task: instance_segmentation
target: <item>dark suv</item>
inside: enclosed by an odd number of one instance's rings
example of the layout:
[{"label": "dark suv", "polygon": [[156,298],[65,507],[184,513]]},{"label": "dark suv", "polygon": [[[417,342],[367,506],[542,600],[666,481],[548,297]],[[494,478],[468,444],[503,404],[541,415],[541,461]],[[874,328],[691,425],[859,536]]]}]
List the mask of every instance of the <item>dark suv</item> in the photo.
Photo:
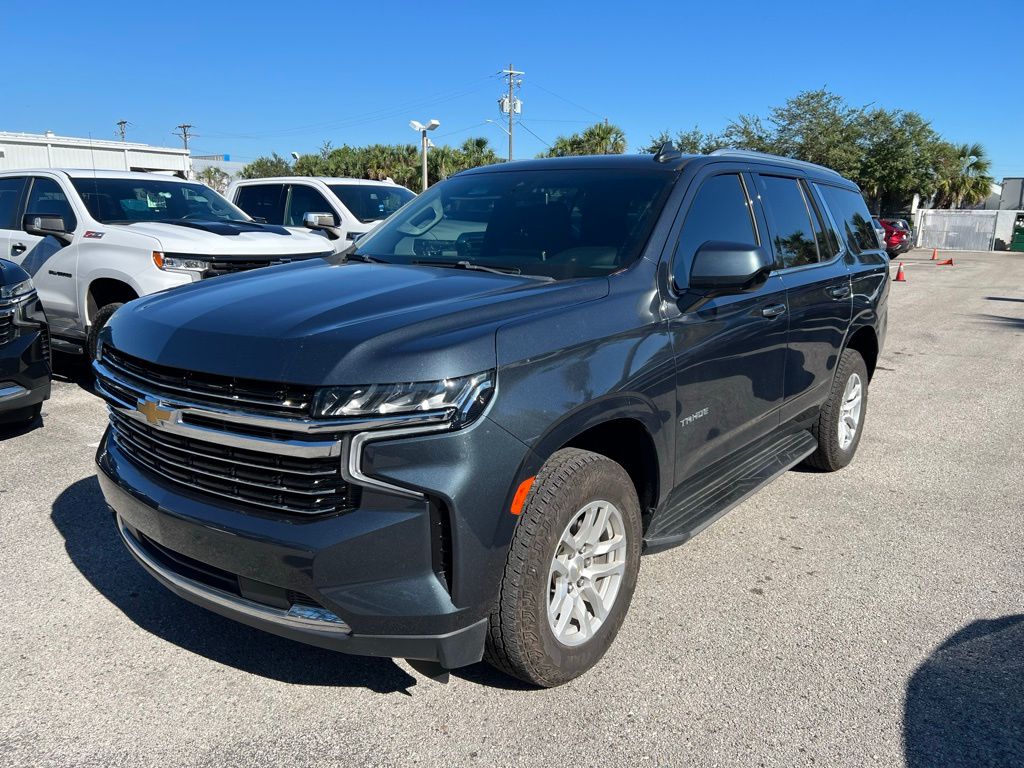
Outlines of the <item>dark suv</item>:
[{"label": "dark suv", "polygon": [[857,186],[825,168],[747,152],[685,157],[665,146],[657,155],[567,158],[494,165],[462,173],[427,190],[344,254],[274,267],[274,279],[242,274],[142,298],[119,311],[102,334],[96,386],[110,405],[110,425],[97,453],[100,482],[126,547],[153,576],[182,597],[250,625],[312,644],[359,654],[405,657],[430,673],[487,659],[518,678],[547,687],[565,682],[595,665],[616,636],[634,592],[641,555],[683,543],[758,488],[799,462],[834,471],[851,461],[862,436],[868,388],[885,332],[888,264]]},{"label": "dark suv", "polygon": [[0,259],[0,431],[8,430],[13,425],[18,427],[36,420],[41,412],[42,404],[50,395],[51,384],[50,351],[48,325],[34,284],[28,273],[11,261]]}]

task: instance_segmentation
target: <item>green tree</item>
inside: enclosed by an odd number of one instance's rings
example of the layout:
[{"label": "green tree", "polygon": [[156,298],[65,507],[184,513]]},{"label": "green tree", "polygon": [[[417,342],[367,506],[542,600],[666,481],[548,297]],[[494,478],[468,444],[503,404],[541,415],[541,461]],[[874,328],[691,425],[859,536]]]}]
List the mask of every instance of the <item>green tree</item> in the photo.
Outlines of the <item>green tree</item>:
[{"label": "green tree", "polygon": [[773,127],[770,135],[772,148],[778,154],[826,166],[845,176],[854,176],[859,170],[861,159],[860,143],[863,126],[863,110],[848,106],[842,97],[823,89],[802,92],[771,111],[769,121]]},{"label": "green tree", "polygon": [[991,193],[991,187],[994,180],[991,175],[991,163],[980,143],[941,146],[937,152],[936,173],[937,194],[935,202],[936,207],[945,207],[952,208],[975,205],[985,200]]},{"label": "green tree", "polygon": [[871,209],[876,212],[902,210],[916,193],[926,198],[935,192],[934,156],[939,136],[919,113],[894,110],[876,109],[863,113],[860,119],[860,162],[858,171],[851,176],[861,187]]},{"label": "green tree", "polygon": [[245,166],[240,173],[242,179],[251,179],[294,175],[292,165],[275,152],[269,157],[264,156],[258,158]]},{"label": "green tree", "polygon": [[225,192],[231,180],[230,175],[222,169],[216,166],[208,166],[196,174],[196,180],[221,193]]},{"label": "green tree", "polygon": [[625,135],[621,128],[606,121],[591,126],[579,133],[558,137],[548,151],[538,156],[543,157],[551,157],[583,155],[623,154],[627,147]]},{"label": "green tree", "polygon": [[640,151],[647,153],[656,153],[664,143],[671,141],[675,148],[685,154],[707,154],[729,145],[721,135],[706,133],[695,127],[688,131],[680,131],[673,138],[668,131],[663,131],[659,134],[651,138],[650,144]]}]

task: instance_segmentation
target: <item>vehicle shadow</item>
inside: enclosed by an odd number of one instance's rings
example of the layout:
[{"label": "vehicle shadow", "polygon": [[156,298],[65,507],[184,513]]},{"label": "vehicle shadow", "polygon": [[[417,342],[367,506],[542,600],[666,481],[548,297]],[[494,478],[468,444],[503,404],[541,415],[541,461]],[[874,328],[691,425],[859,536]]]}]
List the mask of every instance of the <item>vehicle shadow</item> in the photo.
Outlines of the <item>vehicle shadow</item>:
[{"label": "vehicle shadow", "polygon": [[417,681],[392,660],[352,656],[304,645],[253,629],[197,607],[167,591],[141,569],[121,543],[96,478],[91,477],[79,481],[65,489],[53,504],[51,519],[63,537],[68,555],[83,576],[105,597],[141,628],[184,649],[222,664],[278,681],[300,685],[363,687],[379,693],[407,692]]},{"label": "vehicle shadow", "polygon": [[982,321],[995,326],[1006,328],[1012,330],[1024,330],[1024,317],[1016,317],[988,314],[978,314],[974,316]]},{"label": "vehicle shadow", "polygon": [[76,384],[84,390],[95,395],[94,378],[90,365],[84,357],[54,351],[52,357],[53,380]]},{"label": "vehicle shadow", "polygon": [[0,422],[0,442],[13,438],[27,434],[44,426],[44,421],[42,416],[38,416],[30,421],[15,423],[4,423]]},{"label": "vehicle shadow", "polygon": [[904,723],[904,751],[908,768],[996,766],[1024,766],[1024,657],[1020,654],[1024,643],[1024,613],[992,620],[975,621],[954,634],[917,669],[907,687]]}]

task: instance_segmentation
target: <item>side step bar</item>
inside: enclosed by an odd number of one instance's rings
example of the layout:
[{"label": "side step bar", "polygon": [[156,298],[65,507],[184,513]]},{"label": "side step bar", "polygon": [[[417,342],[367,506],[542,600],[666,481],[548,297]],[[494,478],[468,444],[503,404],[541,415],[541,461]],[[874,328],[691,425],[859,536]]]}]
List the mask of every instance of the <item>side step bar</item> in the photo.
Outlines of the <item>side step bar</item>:
[{"label": "side step bar", "polygon": [[684,495],[675,499],[670,506],[657,513],[653,519],[644,540],[644,553],[652,553],[665,550],[684,543],[761,488],[814,452],[818,444],[807,429],[801,431],[770,435],[704,471],[701,476],[692,479]]}]

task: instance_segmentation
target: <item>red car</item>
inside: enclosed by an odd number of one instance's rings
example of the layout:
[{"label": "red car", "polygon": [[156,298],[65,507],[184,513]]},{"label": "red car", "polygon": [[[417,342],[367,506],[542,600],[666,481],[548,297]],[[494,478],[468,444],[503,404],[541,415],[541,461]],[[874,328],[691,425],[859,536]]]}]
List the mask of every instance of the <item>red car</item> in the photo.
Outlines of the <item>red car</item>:
[{"label": "red car", "polygon": [[913,239],[908,225],[903,220],[891,219],[878,219],[885,231],[884,240],[887,253],[892,258],[909,250],[913,247]]}]

